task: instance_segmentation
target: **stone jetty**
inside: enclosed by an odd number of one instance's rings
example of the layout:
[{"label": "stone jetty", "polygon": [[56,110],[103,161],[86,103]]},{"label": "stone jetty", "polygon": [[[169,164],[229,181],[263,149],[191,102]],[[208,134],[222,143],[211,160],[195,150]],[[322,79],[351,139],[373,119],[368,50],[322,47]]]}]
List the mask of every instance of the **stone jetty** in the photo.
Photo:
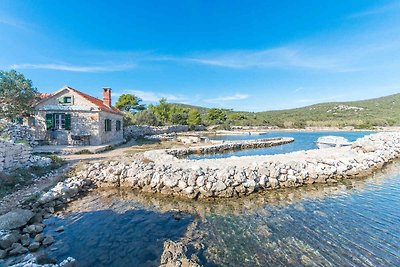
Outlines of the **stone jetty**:
[{"label": "stone jetty", "polygon": [[[87,164],[84,169],[68,180],[60,184],[41,199],[42,203],[50,199],[52,203],[63,202],[57,198],[62,197],[62,192],[68,192],[68,183],[74,182],[74,195],[79,189],[78,184],[86,185],[91,184],[97,187],[125,187],[144,192],[158,193],[188,198],[231,197],[248,195],[259,191],[290,187],[297,187],[305,184],[322,183],[334,183],[341,179],[367,176],[400,156],[400,133],[380,133],[369,135],[359,139],[350,147],[333,148],[318,150],[301,151],[282,155],[237,157],[221,159],[191,160],[177,158],[175,155],[184,153],[161,150],[157,150],[131,156],[125,156],[112,161],[106,161]],[[79,184],[78,181],[86,181]]]},{"label": "stone jetty", "polygon": [[265,148],[287,144],[293,142],[295,138],[267,138],[265,139],[250,140],[240,141],[229,141],[217,144],[202,146],[189,147],[187,148],[171,149],[159,151],[156,150],[156,153],[164,153],[178,157],[186,156],[192,154],[208,154],[223,153],[227,151],[231,151],[249,149]]}]

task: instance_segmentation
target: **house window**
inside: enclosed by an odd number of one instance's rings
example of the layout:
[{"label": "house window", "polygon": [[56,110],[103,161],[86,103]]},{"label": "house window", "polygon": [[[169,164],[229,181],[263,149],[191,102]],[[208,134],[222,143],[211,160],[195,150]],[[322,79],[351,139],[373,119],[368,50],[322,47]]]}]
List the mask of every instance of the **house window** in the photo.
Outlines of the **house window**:
[{"label": "house window", "polygon": [[61,113],[58,113],[54,114],[54,129],[56,130],[60,130],[65,129],[65,114]]},{"label": "house window", "polygon": [[111,125],[111,120],[109,119],[105,119],[105,131],[107,132],[112,130]]},{"label": "house window", "polygon": [[116,131],[120,131],[121,129],[121,122],[122,121],[118,120],[116,122]]},{"label": "house window", "polygon": [[64,96],[64,101],[63,102],[67,104],[71,104],[72,102],[72,97],[70,96],[66,96],[65,98]]},{"label": "house window", "polygon": [[71,114],[59,113],[47,113],[46,116],[46,126],[47,130],[71,130]]},{"label": "house window", "polygon": [[58,99],[59,103],[65,105],[71,105],[73,102],[73,96],[63,96],[59,98]]}]

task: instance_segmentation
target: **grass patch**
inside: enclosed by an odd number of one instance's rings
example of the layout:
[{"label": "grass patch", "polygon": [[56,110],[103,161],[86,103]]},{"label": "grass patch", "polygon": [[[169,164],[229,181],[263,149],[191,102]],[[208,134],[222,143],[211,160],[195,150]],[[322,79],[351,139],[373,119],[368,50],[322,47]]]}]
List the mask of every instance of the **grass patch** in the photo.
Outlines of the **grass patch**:
[{"label": "grass patch", "polygon": [[20,168],[13,171],[9,173],[0,173],[0,198],[4,197],[4,196],[13,192],[19,188],[25,186],[32,184],[35,178],[42,176],[48,173],[53,170],[57,169],[66,164],[66,162],[60,158],[56,156],[52,155],[53,156],[48,156],[52,159],[52,163],[48,166],[44,167],[37,166],[33,166],[25,169]]},{"label": "grass patch", "polygon": [[91,152],[91,151],[87,149],[82,149],[84,150],[80,150],[74,153],[76,155],[89,154],[93,154],[93,152]]},{"label": "grass patch", "polygon": [[181,143],[176,141],[156,141],[152,140],[140,139],[137,144],[131,147],[131,149],[125,151],[126,154],[133,154],[145,152],[150,150],[165,149],[169,149],[175,147],[184,147],[184,144]]}]

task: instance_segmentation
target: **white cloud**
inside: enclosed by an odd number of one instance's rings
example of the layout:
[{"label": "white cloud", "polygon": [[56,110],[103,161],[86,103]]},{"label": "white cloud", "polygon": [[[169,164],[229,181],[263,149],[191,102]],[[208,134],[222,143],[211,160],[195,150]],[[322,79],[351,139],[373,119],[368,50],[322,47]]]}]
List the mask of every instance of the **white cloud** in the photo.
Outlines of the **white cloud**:
[{"label": "white cloud", "polygon": [[131,69],[136,65],[131,64],[113,65],[113,64],[98,66],[84,66],[64,64],[14,64],[9,67],[12,69],[42,69],[62,71],[79,72],[110,72],[121,71]]},{"label": "white cloud", "polygon": [[118,97],[124,94],[133,94],[139,97],[144,101],[152,102],[156,102],[163,98],[166,98],[168,102],[181,102],[187,100],[187,97],[179,95],[169,94],[157,92],[147,91],[138,90],[132,89],[128,89],[130,90],[125,90],[121,92],[112,93],[114,94],[112,95]]},{"label": "white cloud", "polygon": [[329,54],[322,54],[318,55],[314,49],[291,46],[284,46],[282,47],[260,50],[225,51],[217,53],[177,58],[169,57],[159,58],[160,61],[172,61],[205,65],[228,68],[237,69],[264,68],[262,69],[273,68],[296,68],[316,70],[345,71],[358,71],[358,69],[351,68],[348,66],[338,58]]},{"label": "white cloud", "polygon": [[233,95],[220,97],[216,98],[206,99],[203,101],[210,103],[228,102],[229,101],[243,100],[248,98],[250,96],[246,94],[242,94],[238,93]]}]

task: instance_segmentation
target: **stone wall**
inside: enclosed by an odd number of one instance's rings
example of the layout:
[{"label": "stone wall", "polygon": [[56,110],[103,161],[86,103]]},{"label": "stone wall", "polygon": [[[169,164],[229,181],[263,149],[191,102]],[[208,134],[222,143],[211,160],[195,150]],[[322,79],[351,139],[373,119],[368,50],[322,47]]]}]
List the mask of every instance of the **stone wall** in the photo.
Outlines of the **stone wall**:
[{"label": "stone wall", "polygon": [[51,159],[32,155],[32,147],[22,144],[18,144],[7,141],[0,141],[0,172],[8,171],[19,168],[25,168],[30,166],[35,165],[45,166],[51,164]]},{"label": "stone wall", "polygon": [[34,129],[28,126],[15,123],[8,122],[1,120],[0,123],[0,138],[8,140],[12,142],[23,141],[24,141],[32,147],[37,145],[38,144],[36,140],[35,141]]},{"label": "stone wall", "polygon": [[[292,138],[266,138],[264,139],[250,140],[238,142],[233,141],[231,142],[223,142],[223,143],[204,146],[200,146],[184,148],[163,150],[166,153],[172,155],[176,157],[180,157],[193,154],[209,154],[222,153],[226,151],[231,151],[247,149],[251,149],[264,148],[282,145],[290,143],[295,140]],[[159,153],[159,151],[156,152]]]},{"label": "stone wall", "polygon": [[400,156],[400,133],[378,133],[359,139],[350,147],[346,147],[317,150],[302,151],[280,155],[238,157],[221,159],[191,160],[179,159],[163,151],[149,151],[142,155],[125,156],[113,161],[91,163],[86,166],[84,171],[79,172],[74,179],[85,181],[89,180],[99,187],[126,187],[141,191],[192,198],[219,197],[230,197],[247,195],[258,191],[289,187],[297,187],[304,184],[323,183],[336,183],[338,179],[346,179],[356,177],[365,177],[380,169],[386,164]]},{"label": "stone wall", "polygon": [[[124,137],[127,138],[135,138],[142,137],[146,135],[151,135],[166,134],[180,132],[185,132],[190,130],[188,129],[190,129],[188,125],[180,125],[162,126],[158,127],[142,125],[131,125],[124,128]],[[200,125],[196,126],[195,125],[195,131],[199,131],[207,129],[204,126]]]}]

